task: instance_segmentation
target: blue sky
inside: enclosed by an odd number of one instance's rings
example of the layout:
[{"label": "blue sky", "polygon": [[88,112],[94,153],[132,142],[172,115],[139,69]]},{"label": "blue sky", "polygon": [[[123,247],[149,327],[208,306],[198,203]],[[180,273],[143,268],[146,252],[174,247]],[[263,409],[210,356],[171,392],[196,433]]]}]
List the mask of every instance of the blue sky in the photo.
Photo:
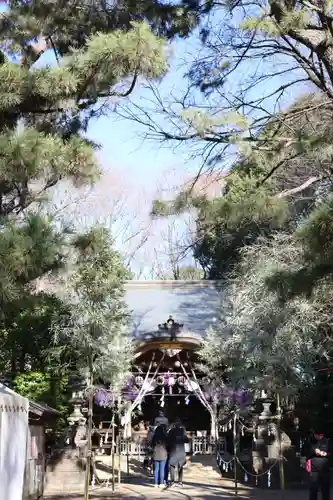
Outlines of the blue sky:
[{"label": "blue sky", "polygon": [[[110,111],[109,116],[103,117],[91,123],[87,135],[103,145],[100,155],[101,162],[107,166],[113,166],[121,168],[140,184],[150,183],[155,185],[160,179],[162,174],[168,169],[189,169],[195,172],[201,162],[189,160],[186,148],[177,149],[176,153],[170,145],[162,145],[151,140],[143,140],[144,128],[136,123],[118,117]],[[162,82],[160,91],[162,96],[168,96],[171,89],[179,90],[184,87],[183,74],[186,68],[184,61],[184,55],[192,51],[195,45],[193,38],[186,40],[180,40],[172,44],[172,56],[170,60],[171,70]],[[145,89],[138,87],[130,98],[135,101],[139,101],[149,95]]]},{"label": "blue sky", "polygon": [[[130,179],[134,188],[130,192],[130,196],[137,199],[140,205],[141,188],[148,188],[149,193],[142,202],[147,216],[154,194],[154,189],[163,182],[163,178],[167,172],[179,172],[180,183],[185,173],[196,172],[201,164],[200,158],[190,159],[189,151],[186,145],[182,148],[173,149],[170,144],[162,147],[159,143],[142,139],[143,128],[139,124],[121,119],[110,111],[109,115],[91,122],[88,131],[88,136],[102,145],[98,157],[103,169],[107,173],[115,170],[118,174]],[[191,55],[198,52],[199,45],[197,39],[193,36],[186,40],[179,40],[172,45],[173,56],[170,61],[170,71],[161,84],[160,94],[167,98],[171,88],[179,92],[186,86],[183,79],[183,75],[186,69],[186,61],[191,60]],[[165,221],[159,225],[155,224],[150,247],[159,247],[158,235],[166,225]],[[236,86],[253,69],[249,63],[248,69],[243,65],[241,74],[235,74],[232,84]],[[49,51],[40,58],[37,64],[42,65],[55,63],[53,51]],[[259,92],[266,93],[277,86],[278,80],[266,82],[263,87],[254,89],[257,96]],[[138,102],[147,96],[147,91],[139,87],[135,92],[132,98]],[[285,103],[289,102],[297,96],[288,93],[285,97]],[[269,64],[265,63],[260,68],[261,72],[270,71]],[[220,19],[217,15],[214,20],[215,24]],[[274,99],[270,104],[272,110],[274,105]],[[141,260],[150,258],[145,255]],[[108,207],[104,215],[108,216]],[[131,218],[130,212],[127,217]],[[1,11],[4,6],[0,6]],[[180,219],[179,224],[183,224]]]}]

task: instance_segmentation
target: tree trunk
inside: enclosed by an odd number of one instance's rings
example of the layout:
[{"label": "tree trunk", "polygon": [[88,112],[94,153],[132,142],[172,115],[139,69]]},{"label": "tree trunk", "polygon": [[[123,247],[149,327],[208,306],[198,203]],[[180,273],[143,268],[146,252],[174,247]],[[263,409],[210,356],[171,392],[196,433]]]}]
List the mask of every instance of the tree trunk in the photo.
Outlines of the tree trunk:
[{"label": "tree trunk", "polygon": [[20,373],[23,373],[25,370],[25,352],[22,348],[20,355],[20,360],[19,365]]}]

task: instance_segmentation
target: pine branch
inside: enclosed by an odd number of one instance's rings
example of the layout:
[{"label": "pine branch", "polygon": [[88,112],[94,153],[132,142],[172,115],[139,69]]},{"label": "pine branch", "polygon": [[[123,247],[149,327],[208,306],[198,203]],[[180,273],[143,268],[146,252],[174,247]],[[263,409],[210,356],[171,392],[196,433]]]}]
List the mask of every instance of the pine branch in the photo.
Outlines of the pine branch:
[{"label": "pine branch", "polygon": [[274,196],[277,198],[283,198],[299,193],[303,191],[314,184],[325,179],[325,177],[321,176],[323,177],[312,177],[310,178],[305,182],[301,185],[291,189],[281,192]]}]

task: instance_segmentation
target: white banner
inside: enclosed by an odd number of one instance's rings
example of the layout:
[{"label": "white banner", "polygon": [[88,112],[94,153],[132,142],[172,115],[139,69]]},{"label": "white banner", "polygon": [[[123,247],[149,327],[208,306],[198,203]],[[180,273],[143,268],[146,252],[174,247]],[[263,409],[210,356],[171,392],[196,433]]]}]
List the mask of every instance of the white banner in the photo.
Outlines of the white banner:
[{"label": "white banner", "polygon": [[15,393],[2,384],[0,384],[0,486],[0,500],[22,500],[23,491],[24,475],[26,460],[28,429],[28,419],[29,403],[27,399],[20,396]]}]

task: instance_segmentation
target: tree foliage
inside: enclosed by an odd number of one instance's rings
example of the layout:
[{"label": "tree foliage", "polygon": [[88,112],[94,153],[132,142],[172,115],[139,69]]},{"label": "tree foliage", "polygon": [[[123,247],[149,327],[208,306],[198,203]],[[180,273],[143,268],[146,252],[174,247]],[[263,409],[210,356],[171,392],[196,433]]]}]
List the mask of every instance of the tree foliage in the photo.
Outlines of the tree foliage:
[{"label": "tree foliage", "polygon": [[[38,399],[46,397],[43,380],[55,384],[56,368],[48,359],[54,328],[78,333],[80,324],[89,312],[91,329],[111,332],[116,320],[120,329],[122,313],[117,291],[125,275],[117,253],[108,253],[106,239],[97,252],[96,261],[84,261],[83,237],[80,241],[80,275],[75,273],[77,298],[85,302],[85,308],[76,304],[74,309],[50,293],[40,293],[37,286],[40,279],[67,267],[70,255],[71,238],[52,219],[41,216],[38,210],[40,202],[46,203],[49,190],[63,180],[75,186],[89,185],[99,177],[99,168],[95,155],[96,146],[87,136],[87,128],[91,119],[96,119],[112,107],[116,99],[126,98],[133,90],[140,78],[151,79],[162,77],[167,69],[163,36],[185,35],[195,22],[194,11],[188,6],[170,5],[147,1],[139,6],[126,2],[119,4],[101,1],[65,2],[59,0],[30,2],[13,0],[7,3],[0,15],[0,244],[0,333],[2,349],[0,355],[1,372],[10,373],[20,390]],[[67,341],[59,358],[60,367],[76,368],[81,361]],[[96,338],[93,345],[113,353],[110,359],[116,372],[115,345],[100,343]],[[25,371],[36,373],[37,390],[32,389]],[[110,267],[101,268],[109,257],[116,267],[112,280]],[[45,64],[41,57],[47,50],[54,59],[54,63]],[[96,264],[95,281],[88,282],[92,278],[90,266]],[[101,288],[109,273],[109,288]],[[97,304],[100,299],[103,303],[98,310]]]},{"label": "tree foliage", "polygon": [[[135,103],[122,114],[145,125],[148,136],[162,141],[187,144],[196,155],[201,153],[207,165],[229,165],[231,153],[235,146],[243,150],[266,149],[274,151],[283,144],[296,141],[292,128],[284,134],[280,141],[268,141],[261,134],[262,129],[278,112],[283,111],[293,98],[315,88],[323,102],[315,104],[310,100],[294,108],[292,115],[300,116],[305,112],[316,111],[319,107],[332,108],[332,80],[333,56],[330,45],[330,39],[333,19],[330,5],[326,2],[319,4],[298,0],[291,2],[283,0],[245,1],[206,2],[206,9],[201,9],[199,14],[210,12],[208,20],[202,19],[201,30],[202,48],[187,75],[188,88],[165,98],[160,95],[158,88],[152,88],[153,100],[149,97],[144,105]],[[284,116],[284,122],[291,115],[287,112]]]},{"label": "tree foliage", "polygon": [[208,334],[202,355],[212,373],[221,373],[221,366],[234,387],[245,386],[254,392],[260,388],[274,392],[278,392],[286,397],[300,392],[304,387],[313,385],[316,370],[322,367],[330,359],[332,352],[332,331],[330,321],[332,290],[330,281],[327,277],[318,284],[310,297],[296,296],[286,302],[281,300],[280,294],[269,286],[268,282],[277,271],[283,272],[295,266],[302,267],[302,245],[293,235],[277,234],[273,239],[260,241],[242,250],[242,258],[239,265],[230,278],[225,292],[226,300],[223,307],[221,320],[216,328]]},{"label": "tree foliage", "polygon": [[[193,247],[194,255],[205,271],[205,276],[215,280],[223,277],[239,259],[242,247],[256,242],[258,238],[268,236],[279,230],[293,232],[302,219],[315,207],[320,197],[325,199],[331,188],[332,173],[331,168],[331,111],[320,108],[315,112],[306,112],[285,122],[283,114],[276,115],[263,129],[260,134],[268,144],[281,143],[285,133],[296,138],[273,152],[269,150],[254,150],[247,154],[243,154],[230,168],[224,179],[223,195],[213,199],[197,196],[192,189],[180,193],[175,199],[168,203],[156,201],[153,208],[154,215],[166,216],[193,208],[197,211],[196,226],[196,233],[193,239]],[[302,105],[304,97],[288,109],[290,113]],[[315,104],[321,101],[310,94],[307,99]]]},{"label": "tree foliage", "polygon": [[55,323],[55,348],[53,354],[59,359],[65,354],[66,364],[71,358],[71,368],[81,373],[83,377],[95,384],[102,381],[118,391],[123,387],[125,379],[129,372],[132,353],[132,345],[128,328],[129,315],[124,298],[124,282],[128,276],[119,254],[112,247],[112,241],[108,232],[102,228],[93,228],[88,233],[78,236],[73,244],[76,250],[76,260],[70,280],[68,292],[68,300],[71,310],[70,321],[63,324]]}]

